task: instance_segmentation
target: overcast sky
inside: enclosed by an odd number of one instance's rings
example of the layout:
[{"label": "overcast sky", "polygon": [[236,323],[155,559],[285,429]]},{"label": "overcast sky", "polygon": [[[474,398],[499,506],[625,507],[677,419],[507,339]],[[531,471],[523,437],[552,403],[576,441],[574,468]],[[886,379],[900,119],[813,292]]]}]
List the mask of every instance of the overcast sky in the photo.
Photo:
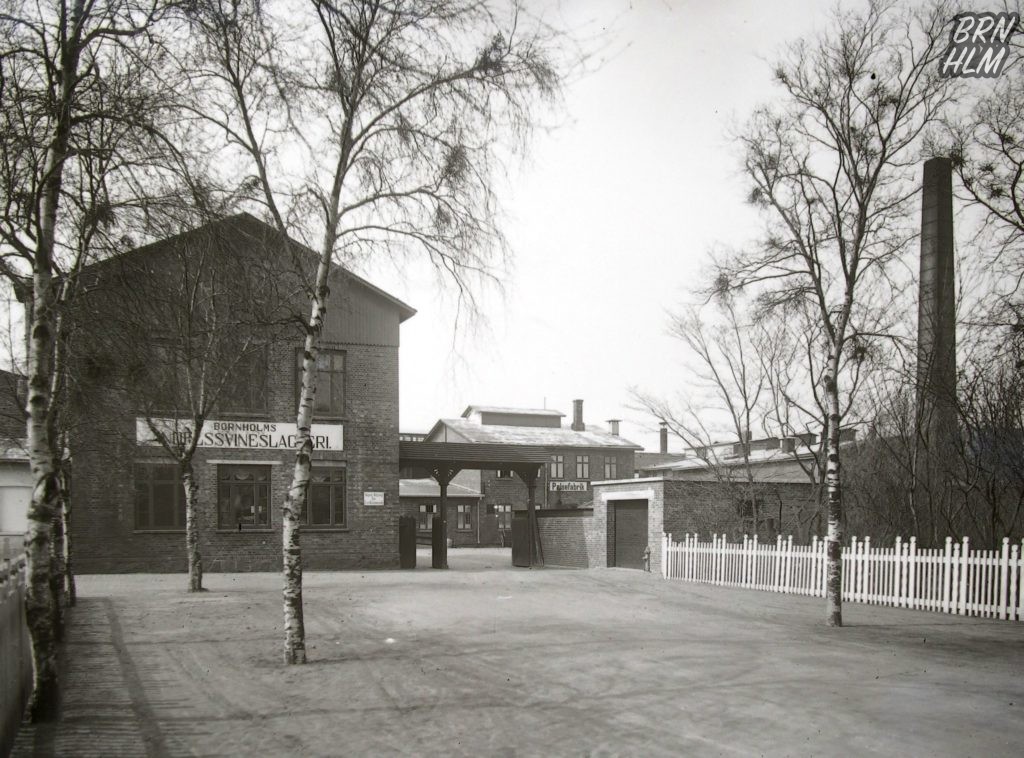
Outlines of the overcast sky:
[{"label": "overcast sky", "polygon": [[369,271],[369,277],[419,310],[403,327],[401,355],[401,430],[426,431],[438,418],[457,416],[470,403],[555,408],[571,416],[573,398],[583,398],[585,422],[601,423],[610,418],[623,418],[622,435],[650,449],[657,450],[656,422],[630,406],[630,386],[669,394],[677,391],[683,355],[679,344],[666,335],[666,311],[684,302],[714,246],[740,244],[757,234],[757,218],[746,204],[737,151],[728,138],[729,125],[742,121],[756,105],[777,96],[768,64],[783,43],[826,23],[828,4],[811,0],[696,2],[668,0],[563,0],[560,11],[567,24],[591,34],[604,27],[608,34],[604,64],[568,89],[561,128],[535,136],[528,162],[514,171],[503,199],[508,216],[505,228],[516,258],[502,298],[491,293],[486,300],[488,328],[453,337],[454,307],[438,299],[432,279],[415,271],[404,279],[389,271]]}]

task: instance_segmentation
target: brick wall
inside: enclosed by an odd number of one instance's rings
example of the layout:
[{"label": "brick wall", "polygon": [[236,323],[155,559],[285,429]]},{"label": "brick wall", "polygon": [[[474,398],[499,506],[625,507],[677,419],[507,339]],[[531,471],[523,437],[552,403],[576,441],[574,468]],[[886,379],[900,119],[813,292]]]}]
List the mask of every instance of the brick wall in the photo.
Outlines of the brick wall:
[{"label": "brick wall", "polygon": [[[496,515],[486,515],[486,509],[474,498],[459,498],[447,500],[447,535],[454,547],[498,545],[502,544],[498,532]],[[418,518],[421,505],[431,505],[437,515],[439,506],[439,497],[415,497],[409,496],[401,498],[402,515]],[[469,505],[471,509],[472,529],[458,529],[458,505]],[[422,544],[430,544],[431,535],[430,530],[417,529],[417,541]],[[510,544],[510,530],[506,530],[505,546]]]},{"label": "brick wall", "polygon": [[596,566],[595,560],[597,543],[602,536],[595,528],[593,508],[579,508],[577,509],[546,509],[537,512],[541,549],[545,565],[549,566],[583,568],[591,568]]},{"label": "brick wall", "polygon": [[[726,535],[732,541],[739,541],[745,533],[753,534],[752,525],[744,522],[738,509],[738,499],[744,498],[744,491],[734,485],[711,482],[669,481],[664,484],[667,507],[665,514],[665,531],[677,536],[689,533]],[[817,488],[809,483],[758,483],[754,492],[760,503],[759,518],[775,520],[775,529],[769,534],[763,528],[760,537],[772,538],[779,533],[786,535],[793,534],[796,539],[805,540],[809,519],[817,510]]]},{"label": "brick wall", "polygon": [[[398,566],[398,456],[397,347],[342,345],[328,341],[330,345],[346,349],[346,409],[343,452],[314,452],[314,462],[346,467],[346,528],[326,530],[305,527],[301,535],[305,568],[389,568]],[[119,413],[109,397],[107,402],[94,404],[87,423],[77,423],[72,440],[74,477],[71,525],[77,570],[83,573],[152,571],[175,572],[186,569],[184,532],[141,532],[135,530],[133,463],[149,460],[170,462],[160,447],[135,446],[135,414]],[[193,463],[199,491],[200,544],[206,571],[278,570],[281,566],[280,510],[293,474],[294,454],[290,451],[199,449]],[[265,530],[218,530],[216,505],[217,465],[210,460],[268,464],[271,468],[270,528]],[[246,416],[247,420],[289,421],[294,418],[294,343],[273,347],[270,358],[269,412],[260,416]],[[363,491],[384,491],[384,506],[364,506]]]}]

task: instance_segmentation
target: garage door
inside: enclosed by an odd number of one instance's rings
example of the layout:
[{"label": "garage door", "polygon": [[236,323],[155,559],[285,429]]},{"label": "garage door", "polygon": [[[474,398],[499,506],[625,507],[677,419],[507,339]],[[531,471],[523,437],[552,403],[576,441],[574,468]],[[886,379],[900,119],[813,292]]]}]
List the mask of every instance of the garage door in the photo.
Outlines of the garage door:
[{"label": "garage door", "polygon": [[643,553],[648,544],[648,505],[646,499],[636,501],[621,501],[614,504],[615,514],[614,527],[615,531],[614,546],[615,566],[627,568],[644,569]]}]

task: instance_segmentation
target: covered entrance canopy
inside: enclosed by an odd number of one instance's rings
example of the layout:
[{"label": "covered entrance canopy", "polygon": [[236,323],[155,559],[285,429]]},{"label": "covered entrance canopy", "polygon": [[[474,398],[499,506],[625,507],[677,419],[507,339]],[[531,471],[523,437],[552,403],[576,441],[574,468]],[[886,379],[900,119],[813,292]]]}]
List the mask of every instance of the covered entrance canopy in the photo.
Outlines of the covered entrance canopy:
[{"label": "covered entrance canopy", "polygon": [[541,446],[488,443],[470,443],[399,441],[399,466],[425,469],[438,483],[440,491],[440,526],[442,539],[433,542],[433,568],[447,568],[447,527],[446,520],[447,486],[462,469],[512,469],[528,487],[529,562],[531,566],[538,564],[535,488],[541,469],[549,459],[549,452]]}]

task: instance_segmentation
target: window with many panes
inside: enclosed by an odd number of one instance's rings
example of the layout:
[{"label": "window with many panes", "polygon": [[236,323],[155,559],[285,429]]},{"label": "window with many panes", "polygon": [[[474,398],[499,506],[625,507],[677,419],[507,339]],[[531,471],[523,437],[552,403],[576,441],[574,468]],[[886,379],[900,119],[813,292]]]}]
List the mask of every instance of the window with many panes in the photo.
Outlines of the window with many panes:
[{"label": "window with many panes", "polygon": [[135,500],[135,530],[183,530],[185,526],[185,496],[179,467],[175,464],[161,464],[139,463],[134,466]]},{"label": "window with many panes", "polygon": [[604,460],[604,478],[608,480],[617,479],[617,458],[606,456]]},{"label": "window with many panes", "polygon": [[218,528],[240,530],[269,527],[270,493],[271,467],[260,465],[218,465]]},{"label": "window with many panes", "polygon": [[436,506],[432,504],[419,505],[419,511],[417,515],[417,529],[420,531],[431,531],[433,521],[436,511]]},{"label": "window with many panes", "polygon": [[268,355],[266,345],[261,345],[251,349],[239,357],[221,391],[218,402],[219,410],[230,413],[263,412],[267,411],[267,391]]},{"label": "window with many panes", "polygon": [[564,455],[552,455],[550,463],[550,475],[552,479],[560,479],[564,478]]},{"label": "window with many panes", "polygon": [[344,527],[346,523],[345,494],[345,469],[313,467],[307,496],[306,513],[306,523],[311,527]]},{"label": "window with many panes", "polygon": [[494,506],[495,513],[497,517],[497,525],[499,529],[511,529],[512,508],[511,505],[505,504],[498,504]]},{"label": "window with many panes", "polygon": [[576,479],[590,479],[590,466],[589,455],[576,455]]},{"label": "window with many panes", "polygon": [[468,530],[472,528],[472,505],[456,505],[457,528],[459,530]]},{"label": "window with many panes", "polygon": [[[345,407],[345,352],[341,350],[322,348],[317,355],[316,364],[316,387],[314,407],[314,413],[321,416],[343,416]],[[299,350],[296,353],[296,405],[301,391],[303,351]]]}]

